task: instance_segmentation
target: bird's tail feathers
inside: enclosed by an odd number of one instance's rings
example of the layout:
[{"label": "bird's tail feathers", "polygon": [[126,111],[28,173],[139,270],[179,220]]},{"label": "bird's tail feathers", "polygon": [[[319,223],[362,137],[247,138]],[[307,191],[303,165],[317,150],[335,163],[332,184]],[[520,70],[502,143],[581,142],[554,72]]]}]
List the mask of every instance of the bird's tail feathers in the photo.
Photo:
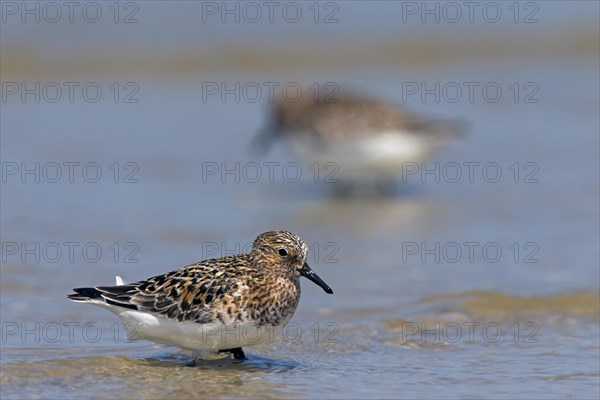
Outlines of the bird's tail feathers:
[{"label": "bird's tail feathers", "polygon": [[100,291],[95,288],[91,288],[87,287],[88,288],[77,288],[73,289],[75,293],[67,296],[69,300],[80,302],[95,302],[102,301],[102,295]]}]

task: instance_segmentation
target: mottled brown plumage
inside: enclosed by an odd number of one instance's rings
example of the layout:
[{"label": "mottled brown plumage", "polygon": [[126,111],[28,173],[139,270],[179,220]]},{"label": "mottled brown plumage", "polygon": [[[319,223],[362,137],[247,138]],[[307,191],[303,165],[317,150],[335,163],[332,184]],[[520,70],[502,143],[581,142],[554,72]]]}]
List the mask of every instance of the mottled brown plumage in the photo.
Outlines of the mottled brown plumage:
[{"label": "mottled brown plumage", "polygon": [[451,136],[459,134],[464,128],[464,122],[458,121],[428,119],[410,112],[397,104],[367,97],[363,97],[351,94],[327,96],[320,95],[317,102],[312,96],[306,95],[294,102],[281,96],[273,105],[272,125],[269,129],[269,134],[282,133],[289,135],[306,135],[318,142],[325,145],[334,145],[338,142],[348,140],[367,138],[391,132],[403,132],[408,134],[429,136],[431,140],[438,136]]},{"label": "mottled brown plumage", "polygon": [[[299,237],[292,233],[284,231],[270,231],[257,236],[250,253],[202,261],[173,271],[131,284],[73,289],[76,293],[68,296],[70,300],[93,303],[105,307],[121,316],[128,310],[159,316],[182,323],[213,324],[227,326],[252,323],[259,327],[276,327],[287,323],[295,311],[300,297],[299,277],[303,275],[319,285],[329,294],[333,291],[306,265],[307,247]],[[167,343],[178,343],[175,339]]]}]

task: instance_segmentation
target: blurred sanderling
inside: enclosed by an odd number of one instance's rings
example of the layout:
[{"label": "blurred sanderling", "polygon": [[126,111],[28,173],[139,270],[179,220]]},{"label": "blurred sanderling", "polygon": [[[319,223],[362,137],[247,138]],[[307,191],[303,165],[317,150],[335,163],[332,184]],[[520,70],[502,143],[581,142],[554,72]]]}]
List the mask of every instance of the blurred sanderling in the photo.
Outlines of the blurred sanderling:
[{"label": "blurred sanderling", "polygon": [[299,279],[301,275],[320,286],[326,293],[333,294],[332,290],[306,263],[308,249],[304,242],[295,234],[285,231],[271,231],[259,235],[254,242],[250,253],[202,261],[167,273],[134,283],[124,284],[121,278],[117,276],[117,286],[102,286],[74,289],[75,293],[67,297],[74,301],[88,303],[104,307],[116,314],[128,328],[132,339],[143,339],[173,345],[187,350],[229,352],[237,359],[246,358],[241,347],[267,342],[290,320],[296,310],[301,293]]},{"label": "blurred sanderling", "polygon": [[319,101],[315,101],[312,96],[305,96],[293,102],[281,97],[273,103],[271,119],[253,141],[254,147],[263,150],[268,149],[278,138],[285,137],[291,144],[294,151],[311,164],[333,162],[337,164],[340,178],[356,182],[365,180],[385,183],[396,179],[406,163],[421,162],[436,148],[458,137],[466,129],[466,122],[458,120],[429,119],[410,113],[398,105],[392,103],[354,95],[340,95],[329,99],[325,96],[319,96]]}]

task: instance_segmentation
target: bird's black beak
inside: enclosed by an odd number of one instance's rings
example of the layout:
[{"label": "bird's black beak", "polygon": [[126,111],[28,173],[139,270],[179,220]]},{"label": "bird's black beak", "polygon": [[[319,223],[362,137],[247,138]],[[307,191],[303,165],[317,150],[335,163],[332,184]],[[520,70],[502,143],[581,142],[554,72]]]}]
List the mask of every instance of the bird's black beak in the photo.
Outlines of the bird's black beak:
[{"label": "bird's black beak", "polygon": [[322,288],[325,292],[329,294],[333,294],[333,291],[308,265],[306,262],[300,270],[300,274],[313,282]]}]

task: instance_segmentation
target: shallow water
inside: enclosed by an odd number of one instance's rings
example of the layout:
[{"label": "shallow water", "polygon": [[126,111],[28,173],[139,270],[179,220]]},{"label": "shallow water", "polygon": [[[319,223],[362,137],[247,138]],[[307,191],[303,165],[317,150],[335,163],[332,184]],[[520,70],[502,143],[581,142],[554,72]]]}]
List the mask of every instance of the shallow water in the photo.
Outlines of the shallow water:
[{"label": "shallow water", "polygon": [[[40,397],[79,397],[84,390],[88,397],[101,397],[104,392],[122,397],[179,398],[188,396],[217,397],[245,396],[274,398],[337,397],[345,392],[352,397],[434,397],[447,390],[445,397],[512,397],[579,398],[594,394],[598,373],[593,367],[598,349],[598,296],[582,294],[574,295],[587,306],[573,308],[570,296],[546,297],[552,307],[527,307],[531,300],[492,293],[466,293],[453,298],[472,298],[473,302],[483,303],[470,312],[471,302],[454,307],[450,299],[425,299],[419,304],[396,311],[377,309],[341,312],[307,312],[306,307],[291,324],[295,328],[268,345],[246,349],[249,359],[242,362],[226,359],[202,361],[191,367],[191,355],[165,346],[114,342],[114,325],[107,319],[99,323],[104,334],[98,342],[88,344],[78,336],[83,329],[74,329],[74,343],[62,341],[52,344],[42,342],[3,347],[2,376],[3,398]],[[335,329],[324,329],[315,337],[316,328],[308,325],[315,321],[334,321]],[[304,335],[298,339],[296,328],[302,329]],[[404,319],[390,317],[394,315],[409,315]],[[505,301],[488,302],[499,297]],[[49,329],[45,335],[55,337]]]},{"label": "shallow water", "polygon": [[[457,48],[447,64],[418,51],[403,58],[386,55],[353,68],[322,60],[309,67],[301,63],[291,73],[281,64],[223,57],[206,64],[192,60],[186,70],[177,55],[167,55],[136,77],[136,65],[106,64],[105,74],[67,65],[88,81],[98,81],[106,90],[112,82],[134,80],[139,85],[138,104],[3,101],[0,117],[2,163],[98,163],[104,175],[96,183],[87,183],[80,175],[54,183],[10,174],[2,184],[1,353],[1,398],[232,398],[597,398],[600,386],[599,181],[598,57],[584,46],[563,45],[581,40],[575,33],[550,49],[521,57],[519,42],[515,54],[482,38],[479,47],[505,55],[499,59]],[[468,119],[472,125],[468,136],[431,157],[426,166],[498,163],[503,179],[491,184],[478,168],[472,183],[465,178],[453,183],[450,175],[409,175],[390,198],[366,193],[353,197],[336,197],[330,184],[313,182],[311,163],[293,158],[281,144],[261,160],[246,152],[253,134],[265,122],[265,102],[200,101],[198,91],[203,81],[251,82],[280,81],[337,82],[402,103],[402,82],[499,82],[507,93],[512,82],[533,82],[538,86],[537,103],[514,102],[508,95],[498,102],[408,101],[408,107],[419,112]],[[269,344],[245,348],[249,360],[211,359],[191,366],[192,354],[166,346],[127,340],[126,331],[109,312],[65,300],[72,287],[113,283],[115,274],[133,282],[198,260],[244,250],[259,232],[276,228],[297,232],[310,245],[309,265],[335,290],[331,297],[306,280],[299,308],[287,329]],[[300,165],[304,176],[296,183],[277,169],[274,182],[205,174],[205,166],[293,161]],[[46,54],[55,64],[42,67],[13,69],[5,80],[69,80],[60,74],[60,57]],[[525,39],[565,22],[554,1]],[[351,11],[344,23],[309,31],[312,38],[353,32]],[[103,43],[98,32],[84,31],[82,49],[110,49],[112,32]],[[10,25],[3,43],[27,43],[28,31]],[[51,40],[71,32],[69,26],[34,26]],[[160,10],[146,9],[142,32],[153,32]],[[497,33],[512,30],[506,23],[498,28],[478,24],[460,29]],[[152,47],[152,37],[133,36],[140,54]],[[390,23],[387,28],[415,32],[425,27]],[[407,49],[438,45],[425,35]],[[594,14],[572,6],[566,20]],[[223,27],[182,25],[176,33]],[[167,34],[157,47],[171,50]],[[237,48],[224,38],[223,53]],[[282,35],[290,41],[303,27]],[[382,28],[377,18],[361,22]],[[267,46],[264,52],[276,59],[277,52]],[[254,34],[272,36],[264,26]],[[138,182],[123,183],[128,174]],[[72,258],[67,243],[74,243]]]}]

